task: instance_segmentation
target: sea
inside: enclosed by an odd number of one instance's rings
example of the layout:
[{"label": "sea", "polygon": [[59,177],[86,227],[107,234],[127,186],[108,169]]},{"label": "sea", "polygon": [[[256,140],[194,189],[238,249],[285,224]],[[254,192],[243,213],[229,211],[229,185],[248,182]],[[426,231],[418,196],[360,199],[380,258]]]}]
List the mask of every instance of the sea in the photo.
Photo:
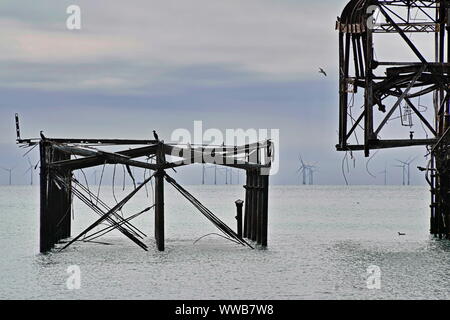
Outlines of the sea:
[{"label": "sea", "polygon": [[[450,241],[437,239],[429,235],[429,190],[422,186],[272,186],[270,190],[269,211],[269,245],[267,249],[244,247],[217,235],[220,231],[167,183],[165,189],[166,251],[158,252],[155,247],[153,211],[148,211],[131,222],[147,236],[144,241],[150,249],[146,252],[118,232],[112,232],[93,242],[76,242],[63,251],[61,243],[49,254],[39,254],[39,190],[37,186],[0,186],[0,299],[147,299],[158,300],[187,299],[191,300],[216,299],[232,300],[315,299],[323,300],[364,299],[448,299],[450,295]],[[235,185],[213,186],[185,186],[199,200],[232,228],[236,228],[236,200],[244,198],[244,188]],[[82,203],[74,199],[72,235],[76,236],[99,217]],[[131,186],[108,186],[94,187],[90,189],[112,206],[131,191]],[[151,186],[141,191],[121,212],[126,218],[153,204],[152,190]]]}]

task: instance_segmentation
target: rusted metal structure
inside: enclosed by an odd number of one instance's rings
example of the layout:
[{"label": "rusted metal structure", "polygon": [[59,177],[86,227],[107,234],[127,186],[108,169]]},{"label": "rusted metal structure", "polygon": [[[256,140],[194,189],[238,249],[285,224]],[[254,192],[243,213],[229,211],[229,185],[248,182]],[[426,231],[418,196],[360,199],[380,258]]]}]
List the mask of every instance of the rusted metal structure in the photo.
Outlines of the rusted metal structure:
[{"label": "rusted metal structure", "polygon": [[[239,244],[253,248],[244,238],[252,240],[261,247],[267,247],[268,219],[268,203],[269,173],[272,162],[273,146],[270,140],[242,146],[181,146],[158,140],[83,139],[63,139],[47,138],[41,133],[41,139],[21,139],[18,116],[16,114],[17,134],[17,143],[23,147],[40,147],[40,252],[44,253],[53,249],[60,241],[71,237],[71,224],[72,200],[75,196],[100,217],[79,235],[67,241],[60,251],[76,241],[93,240],[113,230],[117,230],[143,249],[148,250],[147,246],[143,241],[145,234],[131,224],[131,220],[144,213],[154,210],[154,222],[156,246],[159,251],[165,250],[164,215],[164,191],[165,181],[171,185],[222,232],[228,238]],[[167,171],[193,164],[205,163],[246,170],[247,176],[243,230],[234,231],[223,222],[169,175]],[[134,183],[134,189],[123,199],[112,206],[104,202],[93,192],[74,177],[74,171],[105,165],[123,165],[134,182],[135,181],[131,168],[141,168],[149,172],[148,177],[138,185]],[[128,201],[151,181],[155,181],[154,204],[129,217],[118,214]],[[120,151],[105,150],[109,147],[122,148]],[[238,217],[244,204],[238,202]],[[242,228],[242,218],[238,218],[238,228]],[[96,230],[102,224],[108,224],[106,228]]]},{"label": "rusted metal structure", "polygon": [[[431,157],[427,168],[423,168],[431,188],[431,234],[441,237],[450,237],[450,213],[449,128],[450,101],[449,97],[450,47],[450,0],[421,1],[413,0],[353,0],[348,2],[336,24],[336,28],[339,32],[339,143],[336,150],[343,151],[363,151],[367,157],[372,149],[393,148],[424,145],[429,149]],[[383,37],[389,37],[404,44],[406,52],[390,52],[396,58],[388,58],[376,55],[377,43],[383,41]],[[411,118],[417,119],[426,133],[425,138],[416,138],[411,128]],[[361,111],[353,110],[353,106],[360,101],[362,106]],[[401,126],[408,127],[410,131],[405,134],[400,133]],[[397,127],[391,125],[397,117]],[[424,101],[430,108],[424,108]]]}]

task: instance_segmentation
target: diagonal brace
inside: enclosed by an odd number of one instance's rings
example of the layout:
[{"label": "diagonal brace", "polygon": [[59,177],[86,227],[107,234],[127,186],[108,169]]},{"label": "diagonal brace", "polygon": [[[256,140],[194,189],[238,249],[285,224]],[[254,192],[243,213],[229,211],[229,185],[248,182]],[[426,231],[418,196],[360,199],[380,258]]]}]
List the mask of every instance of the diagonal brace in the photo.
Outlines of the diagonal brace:
[{"label": "diagonal brace", "polygon": [[407,95],[413,86],[417,81],[425,70],[427,65],[423,65],[421,69],[419,71],[414,77],[411,82],[406,89],[401,95],[398,99],[396,103],[394,105],[390,110],[379,126],[375,132],[375,135],[379,136],[378,135],[379,133],[390,118],[394,112],[398,107]]},{"label": "diagonal brace", "polygon": [[[152,175],[139,186],[139,187],[135,189],[127,196],[109,211],[106,213],[96,221],[90,226],[82,232],[76,237],[63,247],[60,251],[64,250],[72,244],[97,226],[104,221],[111,215],[122,209],[125,204],[145,185],[149,182],[151,181],[155,174]],[[142,244],[142,248],[147,251],[146,245]]]}]

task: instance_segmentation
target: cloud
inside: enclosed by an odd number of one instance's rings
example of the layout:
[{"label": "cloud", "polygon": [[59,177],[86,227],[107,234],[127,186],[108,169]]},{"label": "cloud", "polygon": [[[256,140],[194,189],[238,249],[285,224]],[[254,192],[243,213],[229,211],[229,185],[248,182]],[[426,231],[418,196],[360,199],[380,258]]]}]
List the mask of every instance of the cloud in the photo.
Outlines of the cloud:
[{"label": "cloud", "polygon": [[66,64],[93,62],[102,62],[103,59],[111,59],[118,58],[118,52],[136,49],[137,45],[135,41],[125,39],[118,41],[115,36],[106,34],[99,36],[91,34],[82,35],[66,31],[60,31],[56,30],[52,32],[45,30],[39,30],[36,26],[15,20],[7,19],[0,19],[0,32],[3,38],[2,51],[0,58],[4,63],[12,62],[52,64],[62,67]]},{"label": "cloud", "polygon": [[[7,86],[54,90],[71,89],[101,89],[114,91],[147,88],[161,81],[184,85],[178,79],[171,77],[178,70],[215,67],[221,68],[227,73],[245,74],[250,79],[261,81],[290,81],[304,79],[317,74],[317,68],[336,58],[333,24],[337,9],[327,4],[308,4],[268,0],[226,1],[193,0],[188,1],[144,1],[138,0],[131,5],[123,2],[99,1],[78,1],[82,11],[82,30],[74,32],[64,29],[66,14],[61,5],[50,6],[51,1],[44,1],[52,13],[52,19],[44,20],[38,15],[43,13],[37,10],[36,17],[10,14],[0,20],[0,35],[3,39],[0,52],[0,61],[9,66]],[[24,77],[18,65],[31,65],[40,72]],[[218,75],[215,79],[208,79],[209,85],[227,83]],[[192,77],[188,83],[205,83],[204,79]],[[331,18],[325,24],[326,16]]]}]

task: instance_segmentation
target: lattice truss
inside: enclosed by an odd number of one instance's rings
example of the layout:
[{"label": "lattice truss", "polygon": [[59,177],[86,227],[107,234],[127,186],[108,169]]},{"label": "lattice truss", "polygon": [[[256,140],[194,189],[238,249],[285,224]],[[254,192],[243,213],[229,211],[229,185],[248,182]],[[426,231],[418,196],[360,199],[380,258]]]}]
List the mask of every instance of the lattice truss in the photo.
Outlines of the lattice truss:
[{"label": "lattice truss", "polygon": [[[397,1],[353,0],[347,4],[336,24],[336,28],[339,32],[339,73],[340,85],[339,90],[340,102],[339,139],[338,150],[364,150],[367,157],[371,149],[388,148],[421,145],[433,145],[445,129],[449,110],[448,86],[449,82],[449,53],[446,49],[448,38],[448,16],[449,1]],[[396,49],[401,42],[405,50],[391,49],[385,46],[394,45]],[[389,57],[377,54],[376,52],[389,53]]]},{"label": "lattice truss", "polygon": [[[17,135],[19,145],[26,148],[40,147],[41,179],[41,221],[40,244],[41,252],[46,252],[61,240],[70,238],[72,198],[76,197],[97,215],[98,219],[61,248],[61,251],[77,241],[93,241],[114,230],[119,231],[142,249],[147,250],[147,246],[142,240],[147,236],[133,224],[132,220],[153,209],[155,213],[155,236],[159,250],[164,250],[164,179],[174,188],[223,233],[225,237],[237,243],[250,247],[253,247],[223,222],[166,172],[193,164],[209,164],[229,168],[245,170],[248,177],[256,173],[259,180],[263,180],[260,176],[262,169],[270,170],[273,157],[273,145],[270,140],[239,146],[216,146],[204,145],[198,146],[173,144],[158,140],[81,139],[57,139],[45,137],[41,131],[41,139],[20,139],[20,133],[18,115],[16,115]],[[114,165],[113,182],[113,192],[115,203],[108,204],[100,198],[100,185],[97,193],[90,189],[84,170],[98,166],[103,167],[101,179],[106,165]],[[154,204],[128,216],[123,215],[122,210],[135,195],[154,181]],[[134,189],[122,199],[117,199],[114,193],[114,185],[116,166],[122,166],[134,183]],[[133,168],[144,169],[144,180],[139,184],[135,178]],[[75,172],[80,172],[84,180],[75,178]],[[264,186],[268,187],[268,180]]]}]

